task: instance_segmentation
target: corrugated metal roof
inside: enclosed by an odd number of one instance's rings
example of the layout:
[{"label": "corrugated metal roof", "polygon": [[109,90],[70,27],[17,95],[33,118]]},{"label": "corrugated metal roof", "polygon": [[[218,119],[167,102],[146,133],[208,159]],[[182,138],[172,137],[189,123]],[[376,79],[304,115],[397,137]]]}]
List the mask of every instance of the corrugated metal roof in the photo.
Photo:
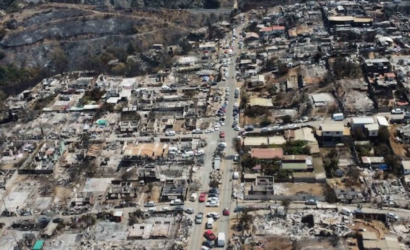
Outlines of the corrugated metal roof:
[{"label": "corrugated metal roof", "polygon": [[352,124],[370,124],[375,122],[373,117],[353,117],[352,120]]},{"label": "corrugated metal roof", "polygon": [[335,122],[333,123],[326,123],[322,124],[322,131],[327,132],[343,132],[344,130],[344,124],[341,122]]}]

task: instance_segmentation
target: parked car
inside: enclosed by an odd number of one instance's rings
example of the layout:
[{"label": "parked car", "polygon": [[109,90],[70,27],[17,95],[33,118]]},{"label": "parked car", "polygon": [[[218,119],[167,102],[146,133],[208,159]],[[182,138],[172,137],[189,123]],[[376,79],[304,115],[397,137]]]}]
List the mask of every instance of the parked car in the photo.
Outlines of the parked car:
[{"label": "parked car", "polygon": [[198,213],[195,217],[195,223],[198,224],[202,224],[203,218],[203,213],[201,212],[202,213]]},{"label": "parked car", "polygon": [[305,201],[305,205],[317,205],[317,200],[313,199],[310,199]]},{"label": "parked car", "polygon": [[208,247],[209,248],[213,248],[214,246],[214,242],[209,240],[206,240],[202,242],[202,245]]},{"label": "parked car", "polygon": [[194,213],[194,209],[190,208],[188,208],[184,210],[185,213],[192,214]]},{"label": "parked car", "polygon": [[148,201],[145,205],[144,203],[144,207],[155,207],[155,205],[154,201]]},{"label": "parked car", "polygon": [[178,206],[173,209],[176,211],[184,211],[184,207],[180,206]]},{"label": "parked car", "polygon": [[220,136],[219,134],[220,138],[225,138],[225,132],[224,131],[220,131]]},{"label": "parked car", "polygon": [[219,219],[220,217],[219,213],[215,212],[210,212],[207,214],[207,218],[213,218],[215,220]]},{"label": "parked car", "polygon": [[206,198],[206,194],[205,193],[201,193],[198,200],[200,202],[205,202]]},{"label": "parked car", "polygon": [[394,109],[392,109],[391,112],[393,114],[403,114],[404,112],[402,109],[398,108]]},{"label": "parked car", "polygon": [[230,214],[230,212],[228,208],[224,208],[223,211],[223,215],[225,216],[229,216]]},{"label": "parked car", "polygon": [[390,212],[386,214],[387,218],[397,221],[399,218],[396,214],[392,213],[391,214]]},{"label": "parked car", "polygon": [[192,132],[192,134],[202,134],[203,133],[201,129],[194,129]]},{"label": "parked car", "polygon": [[216,239],[216,237],[214,233],[210,230],[206,230],[208,231],[205,231],[204,236],[205,238],[212,241]]},{"label": "parked car", "polygon": [[215,201],[209,201],[211,202],[207,202],[206,205],[208,207],[219,207],[219,202]]},{"label": "parked car", "polygon": [[235,154],[233,160],[235,162],[239,162],[239,158],[240,160],[239,155],[240,154]]}]

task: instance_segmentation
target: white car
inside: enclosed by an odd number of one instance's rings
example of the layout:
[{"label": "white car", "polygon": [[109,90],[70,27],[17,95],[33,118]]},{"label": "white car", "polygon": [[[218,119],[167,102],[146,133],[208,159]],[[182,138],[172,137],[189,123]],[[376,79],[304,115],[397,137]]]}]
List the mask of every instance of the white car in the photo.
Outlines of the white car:
[{"label": "white car", "polygon": [[208,198],[207,202],[219,202],[220,201],[219,198],[215,197],[210,197],[212,198]]},{"label": "white car", "polygon": [[220,125],[223,126],[226,124],[223,122],[219,122]]},{"label": "white car", "polygon": [[218,128],[222,125],[219,123],[215,123],[214,127],[217,128],[218,126]]},{"label": "white car", "polygon": [[238,126],[237,126],[235,127],[234,128],[235,131],[240,131],[242,129]]},{"label": "white car", "polygon": [[208,207],[219,207],[219,202],[211,201],[212,202],[207,202],[206,205]]},{"label": "white car", "polygon": [[404,112],[402,109],[398,108],[394,109],[392,109],[391,112],[393,114],[403,114]]},{"label": "white car", "polygon": [[270,131],[273,129],[269,127],[265,127],[261,129],[261,132]]},{"label": "white car", "polygon": [[168,207],[164,207],[160,210],[163,211],[170,211],[170,208]]}]

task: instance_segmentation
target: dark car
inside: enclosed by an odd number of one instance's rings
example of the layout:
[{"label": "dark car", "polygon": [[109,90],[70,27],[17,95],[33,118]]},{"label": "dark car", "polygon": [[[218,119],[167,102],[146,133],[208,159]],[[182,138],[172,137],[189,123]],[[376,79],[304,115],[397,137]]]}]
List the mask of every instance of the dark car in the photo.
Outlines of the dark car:
[{"label": "dark car", "polygon": [[177,206],[173,209],[176,211],[184,211],[184,208],[181,206]]},{"label": "dark car", "polygon": [[206,241],[203,241],[202,245],[207,247],[212,248],[214,247],[214,245],[213,241],[208,240],[204,240]]},{"label": "dark car", "polygon": [[208,194],[208,197],[212,198],[213,197],[219,197],[219,194],[215,193],[212,193]]},{"label": "dark car", "polygon": [[246,128],[245,126],[245,131],[253,131],[254,129],[254,127],[248,126]]},{"label": "dark car", "polygon": [[210,189],[208,193],[211,194],[219,194],[219,190],[215,188],[211,189]]},{"label": "dark car", "polygon": [[236,207],[234,210],[234,212],[241,212],[245,209],[242,207]]}]

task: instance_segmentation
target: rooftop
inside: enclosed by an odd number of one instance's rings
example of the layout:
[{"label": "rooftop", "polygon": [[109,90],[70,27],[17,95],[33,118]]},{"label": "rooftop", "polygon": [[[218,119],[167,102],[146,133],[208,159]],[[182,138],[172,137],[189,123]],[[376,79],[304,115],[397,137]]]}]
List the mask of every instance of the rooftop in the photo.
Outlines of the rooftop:
[{"label": "rooftop", "polygon": [[283,156],[283,149],[281,148],[255,148],[251,149],[251,157],[253,157],[259,159],[267,159],[282,158]]}]

